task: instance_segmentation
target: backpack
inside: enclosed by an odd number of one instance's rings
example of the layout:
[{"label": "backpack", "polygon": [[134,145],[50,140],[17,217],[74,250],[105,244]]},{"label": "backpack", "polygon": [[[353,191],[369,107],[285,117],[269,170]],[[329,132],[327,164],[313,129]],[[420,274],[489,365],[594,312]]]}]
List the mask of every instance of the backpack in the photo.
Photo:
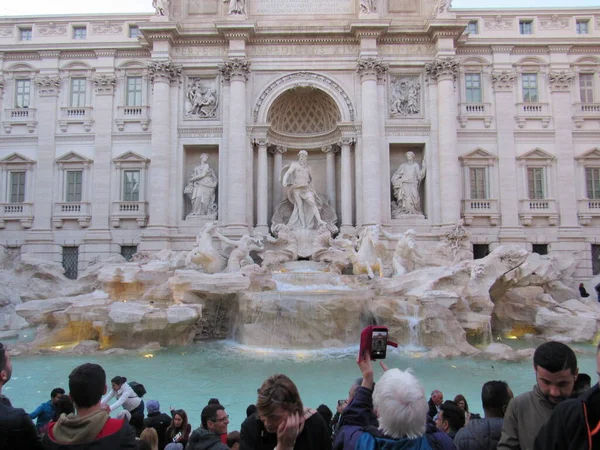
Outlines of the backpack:
[{"label": "backpack", "polygon": [[129,385],[136,394],[138,397],[142,398],[146,393],[147,392],[143,384],[134,381],[128,383]]},{"label": "backpack", "polygon": [[376,437],[365,431],[360,437],[356,445],[355,450],[433,450],[426,435],[419,438],[413,439],[404,438],[396,440],[382,437]]}]

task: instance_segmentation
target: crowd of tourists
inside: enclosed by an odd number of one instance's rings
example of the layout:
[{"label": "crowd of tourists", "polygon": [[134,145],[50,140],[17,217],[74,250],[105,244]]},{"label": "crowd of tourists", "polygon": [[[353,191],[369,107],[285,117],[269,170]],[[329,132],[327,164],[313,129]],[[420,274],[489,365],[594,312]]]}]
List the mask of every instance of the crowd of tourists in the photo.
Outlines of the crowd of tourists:
[{"label": "crowd of tourists", "polygon": [[[313,409],[304,405],[297,387],[287,375],[277,374],[266,379],[258,389],[256,404],[248,406],[245,419],[237,431],[231,431],[229,415],[218,399],[211,398],[201,412],[200,425],[192,431],[191,420],[183,409],[162,412],[159,400],[142,400],[146,393],[143,385],[128,381],[124,376],[113,376],[108,387],[105,371],[99,364],[86,363],[74,368],[68,378],[68,392],[60,388],[52,389],[49,400],[30,413],[12,406],[8,398],[0,396],[0,450],[85,450],[143,449],[148,450],[340,450],[344,449],[463,450],[559,450],[600,449],[600,394],[597,382],[592,388],[590,376],[579,374],[576,355],[569,346],[558,342],[547,342],[537,348],[533,356],[535,383],[532,390],[515,397],[506,381],[492,380],[484,383],[481,390],[482,416],[471,412],[466,398],[461,395],[445,402],[442,390],[434,390],[428,399],[420,381],[410,370],[390,369],[380,361],[383,373],[375,384],[373,364],[368,354],[359,356],[357,363],[361,377],[352,382],[350,373],[348,398],[338,401],[335,413],[325,404]],[[8,350],[0,342],[0,390],[10,380],[13,368]],[[600,376],[600,345],[597,350],[598,375]]]}]

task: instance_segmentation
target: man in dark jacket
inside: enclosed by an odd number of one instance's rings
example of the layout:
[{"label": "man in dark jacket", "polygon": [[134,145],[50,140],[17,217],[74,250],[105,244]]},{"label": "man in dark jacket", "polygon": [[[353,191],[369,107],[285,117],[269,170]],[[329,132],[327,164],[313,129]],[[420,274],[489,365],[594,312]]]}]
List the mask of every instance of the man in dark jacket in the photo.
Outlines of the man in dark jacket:
[{"label": "man in dark jacket", "polygon": [[227,429],[229,421],[229,417],[226,413],[222,405],[213,403],[208,405],[202,410],[201,417],[202,426],[194,431],[191,435],[185,450],[229,450],[227,446],[221,442],[221,435],[227,435]]},{"label": "man in dark jacket", "polygon": [[147,417],[144,421],[144,428],[154,428],[157,433],[159,442],[158,447],[159,450],[164,450],[167,443],[166,438],[166,431],[170,424],[172,419],[169,415],[160,412],[160,403],[156,400],[149,400],[146,405],[147,413]]},{"label": "man in dark jacket", "polygon": [[[36,450],[41,449],[40,438],[34,425],[28,414],[22,409],[12,407],[9,400],[4,396],[0,402],[0,449],[25,449]],[[12,365],[9,354],[1,342],[0,344],[0,396],[3,386],[10,380],[12,373]]]},{"label": "man in dark jacket", "polygon": [[489,381],[483,385],[481,396],[484,412],[484,419],[471,419],[467,425],[458,431],[454,439],[454,443],[459,450],[496,450],[501,434],[504,415],[510,401],[513,397],[513,394],[505,381]]},{"label": "man in dark jacket", "polygon": [[464,427],[465,423],[465,412],[453,401],[448,400],[441,405],[436,421],[437,428],[447,434],[450,438],[454,439],[458,431]]},{"label": "man in dark jacket", "polygon": [[133,450],[137,448],[135,437],[135,431],[125,420],[111,419],[106,411],[102,408],[101,399],[107,390],[105,370],[97,364],[86,363],[75,368],[69,376],[69,394],[76,408],[76,414],[62,415],[57,422],[49,423],[48,433],[43,437],[43,449],[48,450]]},{"label": "man in dark jacket", "polygon": [[56,388],[51,391],[51,399],[48,401],[38,406],[33,412],[29,414],[31,419],[37,419],[36,424],[37,429],[40,431],[51,421],[53,420],[56,413],[56,406],[61,397],[65,394],[64,389],[60,388]]},{"label": "man in dark jacket", "polygon": [[432,419],[438,414],[440,405],[443,403],[443,393],[438,390],[434,390],[431,394],[430,398],[428,402],[429,409],[428,414]]}]

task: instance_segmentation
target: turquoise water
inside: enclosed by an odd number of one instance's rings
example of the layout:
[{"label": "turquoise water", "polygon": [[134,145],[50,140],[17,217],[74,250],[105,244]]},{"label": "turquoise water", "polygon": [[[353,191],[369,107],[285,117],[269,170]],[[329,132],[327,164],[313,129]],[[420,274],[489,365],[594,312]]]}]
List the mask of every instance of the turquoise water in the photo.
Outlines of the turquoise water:
[{"label": "turquoise water", "polygon": [[[82,356],[50,355],[13,358],[13,377],[3,390],[3,394],[10,398],[14,406],[23,407],[29,412],[49,398],[50,391],[55,387],[64,387],[68,392],[68,375],[75,366],[85,362],[93,362],[103,365],[109,379],[117,374],[142,383],[148,391],[143,400],[158,399],[163,411],[167,413],[170,406],[187,410],[193,428],[199,425],[201,411],[211,397],[217,397],[224,406],[231,419],[229,430],[239,430],[247,405],[256,402],[256,390],[267,377],[275,373],[285,373],[296,382],[305,405],[315,407],[325,402],[333,411],[338,399],[346,398],[349,387],[354,379],[361,376],[354,359],[357,349],[313,352],[304,351],[272,352],[244,347],[224,341],[152,352],[153,357],[146,357],[142,354],[128,355]],[[431,360],[422,358],[422,354],[393,350],[388,355],[388,367],[411,368],[422,382],[427,393],[434,389],[441,389],[446,399],[453,399],[458,392],[466,396],[472,412],[481,412],[480,389],[484,382],[498,379],[507,381],[516,394],[529,390],[535,381],[531,362],[506,363],[464,358]],[[576,346],[582,353],[578,354],[580,371],[587,373],[596,381],[595,347],[591,345]],[[376,379],[382,371],[377,366]]]}]

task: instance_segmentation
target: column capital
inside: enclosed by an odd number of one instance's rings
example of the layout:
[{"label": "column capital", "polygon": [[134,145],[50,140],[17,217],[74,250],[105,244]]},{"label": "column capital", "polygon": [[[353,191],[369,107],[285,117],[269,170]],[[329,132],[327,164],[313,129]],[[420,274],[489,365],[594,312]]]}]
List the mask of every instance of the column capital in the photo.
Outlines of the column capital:
[{"label": "column capital", "polygon": [[347,145],[345,146],[350,146],[356,143],[356,138],[354,137],[342,137],[340,141],[338,142],[338,146],[343,147],[341,146]]},{"label": "column capital", "polygon": [[517,79],[517,75],[516,72],[510,71],[503,71],[501,72],[496,72],[492,73],[492,81],[494,90],[498,92],[501,91],[512,91],[512,90]]},{"label": "column capital", "polygon": [[38,89],[38,92],[41,97],[47,97],[58,96],[60,89],[60,79],[58,75],[38,75],[35,79],[35,83]]},{"label": "column capital", "polygon": [[571,88],[571,84],[576,75],[572,72],[568,71],[553,71],[548,74],[548,76],[551,92],[569,92]]},{"label": "column capital", "polygon": [[173,83],[179,81],[182,71],[182,67],[174,64],[170,59],[165,60],[149,61],[147,64],[148,72],[148,76],[152,84],[159,82]]},{"label": "column capital", "polygon": [[425,70],[427,74],[430,78],[439,80],[441,79],[451,77],[454,81],[457,77],[459,66],[459,61],[457,58],[447,57],[443,58],[439,57],[432,62],[425,64]]},{"label": "column capital", "polygon": [[359,58],[357,61],[357,67],[356,71],[361,77],[363,81],[368,79],[377,80],[383,78],[386,74],[389,69],[388,64],[385,64],[382,59],[376,58]]},{"label": "column capital", "polygon": [[95,90],[98,95],[112,95],[114,92],[114,88],[116,83],[116,79],[114,74],[103,74],[95,76],[90,80],[94,83]]},{"label": "column capital", "polygon": [[270,149],[270,152],[273,154],[282,154],[287,152],[287,148],[282,146],[275,146]]},{"label": "column capital", "polygon": [[254,138],[253,141],[253,143],[259,146],[268,147],[269,143],[268,139],[266,138]]},{"label": "column capital", "polygon": [[329,153],[334,154],[338,153],[339,149],[335,146],[332,145],[328,145],[321,148],[322,152],[329,154]]},{"label": "column capital", "polygon": [[219,71],[222,75],[225,81],[228,82],[232,80],[246,82],[250,71],[250,64],[249,60],[242,58],[232,58],[225,61],[218,66]]},{"label": "column capital", "polygon": [[4,86],[5,80],[2,74],[0,74],[0,96],[2,92],[4,88]]}]

